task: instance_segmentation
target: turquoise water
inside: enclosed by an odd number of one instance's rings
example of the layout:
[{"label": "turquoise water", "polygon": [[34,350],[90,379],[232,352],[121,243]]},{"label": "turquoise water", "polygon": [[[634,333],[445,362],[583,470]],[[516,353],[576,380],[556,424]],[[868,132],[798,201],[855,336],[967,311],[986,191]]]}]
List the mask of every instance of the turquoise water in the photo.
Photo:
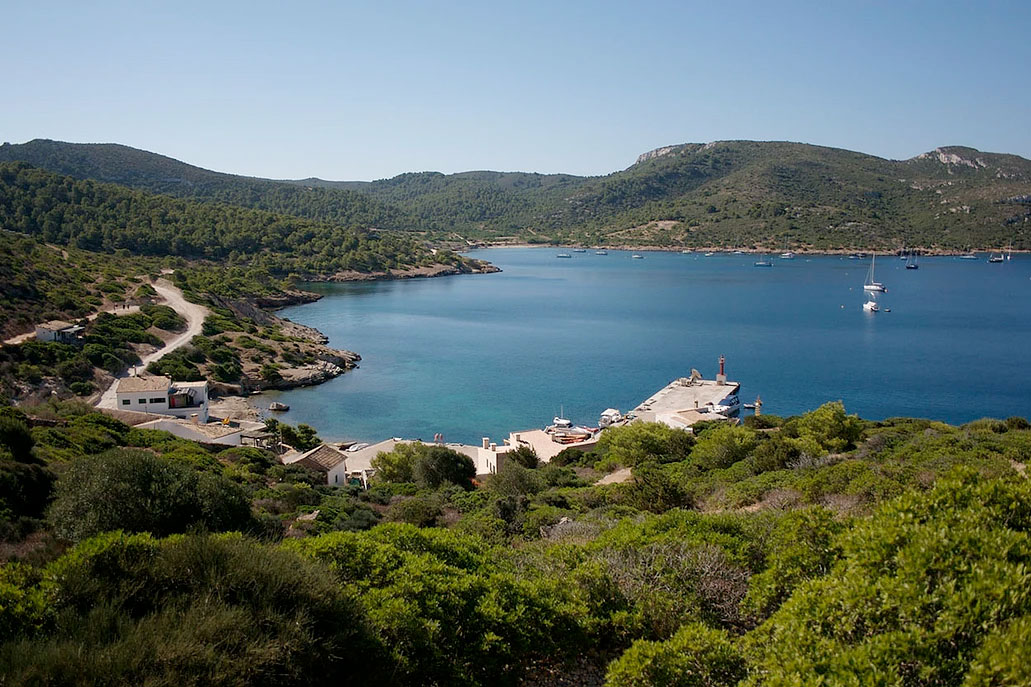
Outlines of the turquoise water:
[{"label": "turquoise water", "polygon": [[359,351],[362,367],[323,385],[265,396],[292,405],[284,420],[313,424],[325,438],[375,440],[393,436],[429,438],[441,431],[449,441],[477,442],[485,435],[499,441],[511,431],[542,426],[562,410],[573,421],[594,425],[603,408],[628,410],[673,379],[697,368],[707,379],[715,376],[719,354],[726,354],[728,377],[739,382],[745,403],[761,394],[765,412],[794,415],[836,398],[862,417],[918,416],[958,423],[986,416],[1031,415],[1031,257],[1019,256],[1002,265],[948,258],[922,258],[919,270],[905,270],[897,257],[877,260],[877,278],[890,289],[878,300],[892,312],[864,313],[862,284],[870,261],[826,256],[775,261],[773,268],[754,268],[755,256],[645,252],[641,261],[623,251],[573,253],[572,259],[555,259],[558,249],[498,248],[473,253],[502,267],[503,273],[389,282],[309,285],[325,296],[320,302],[286,309],[280,314],[326,332],[332,346]]}]

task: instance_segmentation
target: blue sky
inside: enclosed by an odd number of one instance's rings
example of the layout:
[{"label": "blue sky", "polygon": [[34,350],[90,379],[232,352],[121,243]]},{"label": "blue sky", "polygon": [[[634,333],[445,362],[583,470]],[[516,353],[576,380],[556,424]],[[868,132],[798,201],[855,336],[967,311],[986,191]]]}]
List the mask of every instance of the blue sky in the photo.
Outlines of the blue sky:
[{"label": "blue sky", "polygon": [[938,146],[957,144],[1031,157],[1031,39],[1031,2],[814,2],[582,2],[575,0],[492,2],[97,2],[16,3],[8,0],[3,10],[0,140],[14,142],[43,138],[81,142],[117,142],[157,152],[210,169],[276,178],[376,179],[408,171],[485,169],[602,174],[628,167],[639,153],[667,144],[728,139],[789,140],[841,147],[891,158],[907,158]]}]

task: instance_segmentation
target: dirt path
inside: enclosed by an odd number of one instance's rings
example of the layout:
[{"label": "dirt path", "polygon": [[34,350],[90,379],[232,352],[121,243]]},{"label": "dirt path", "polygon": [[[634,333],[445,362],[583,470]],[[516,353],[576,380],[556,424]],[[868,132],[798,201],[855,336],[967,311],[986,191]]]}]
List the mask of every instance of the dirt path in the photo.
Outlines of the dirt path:
[{"label": "dirt path", "polygon": [[631,468],[622,468],[600,479],[596,484],[600,485],[626,482],[631,479],[632,475]]},{"label": "dirt path", "polygon": [[[200,334],[204,320],[209,313],[207,307],[186,301],[179,289],[166,280],[161,279],[153,283],[153,287],[164,300],[166,304],[182,316],[187,322],[186,330],[168,342],[165,346],[142,358],[141,367],[145,368],[148,364],[157,360],[188,343],[195,336]],[[126,373],[115,379],[96,404],[97,407],[116,408],[116,391],[118,379],[126,377]]]}]

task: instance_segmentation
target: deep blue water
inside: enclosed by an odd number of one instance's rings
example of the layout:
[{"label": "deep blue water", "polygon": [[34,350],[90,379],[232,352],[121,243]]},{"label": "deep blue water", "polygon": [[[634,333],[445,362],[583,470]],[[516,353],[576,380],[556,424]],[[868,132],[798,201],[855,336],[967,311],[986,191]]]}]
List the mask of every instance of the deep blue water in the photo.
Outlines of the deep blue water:
[{"label": "deep blue water", "polygon": [[545,248],[497,248],[473,253],[502,267],[503,273],[389,282],[309,285],[326,296],[317,303],[287,309],[280,314],[326,332],[332,346],[358,351],[364,357],[360,368],[323,385],[264,396],[262,403],[278,398],[293,407],[284,420],[313,424],[325,438],[375,440],[393,436],[429,438],[442,431],[449,441],[478,442],[483,435],[499,441],[510,431],[542,426],[561,410],[576,422],[593,424],[606,406],[629,410],[671,380],[697,368],[707,379],[715,376],[719,354],[726,354],[728,376],[742,384],[741,397],[746,403],[761,394],[765,413],[796,414],[837,398],[863,417],[917,416],[958,423],[985,416],[1031,415],[1031,256],[1017,256],[1004,265],[950,258],[922,258],[919,270],[906,270],[897,258],[879,258],[876,277],[889,288],[878,300],[892,312],[864,313],[862,284],[870,261],[826,256],[774,261],[773,268],[754,268],[755,256],[646,252],[644,260],[633,260],[629,252],[573,253],[573,259],[556,259],[557,250]]}]

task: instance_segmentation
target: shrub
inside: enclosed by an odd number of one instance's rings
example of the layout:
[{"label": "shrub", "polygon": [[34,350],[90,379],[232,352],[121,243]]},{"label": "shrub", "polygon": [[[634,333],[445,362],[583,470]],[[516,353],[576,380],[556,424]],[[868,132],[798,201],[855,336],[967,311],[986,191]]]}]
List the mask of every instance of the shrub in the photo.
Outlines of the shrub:
[{"label": "shrub", "polygon": [[213,530],[246,529],[251,525],[249,508],[242,507],[247,501],[239,487],[218,476],[206,476],[201,481],[194,470],[139,449],[113,449],[98,456],[89,456],[75,461],[60,477],[50,516],[55,532],[63,538],[78,541],[101,532],[118,529],[141,532],[151,532],[159,536],[185,531],[198,524]]},{"label": "shrub", "polygon": [[731,687],[746,677],[746,664],[744,658],[730,637],[724,631],[711,629],[699,623],[691,623],[681,628],[672,638],[663,642],[638,640],[618,659],[611,664],[606,675],[606,687],[651,687],[657,685],[668,687]]},{"label": "shrub", "polygon": [[428,447],[415,463],[413,467],[413,476],[416,483],[424,487],[435,488],[448,484],[454,484],[466,489],[472,488],[471,480],[476,476],[475,465],[470,457],[443,446],[432,445]]}]

